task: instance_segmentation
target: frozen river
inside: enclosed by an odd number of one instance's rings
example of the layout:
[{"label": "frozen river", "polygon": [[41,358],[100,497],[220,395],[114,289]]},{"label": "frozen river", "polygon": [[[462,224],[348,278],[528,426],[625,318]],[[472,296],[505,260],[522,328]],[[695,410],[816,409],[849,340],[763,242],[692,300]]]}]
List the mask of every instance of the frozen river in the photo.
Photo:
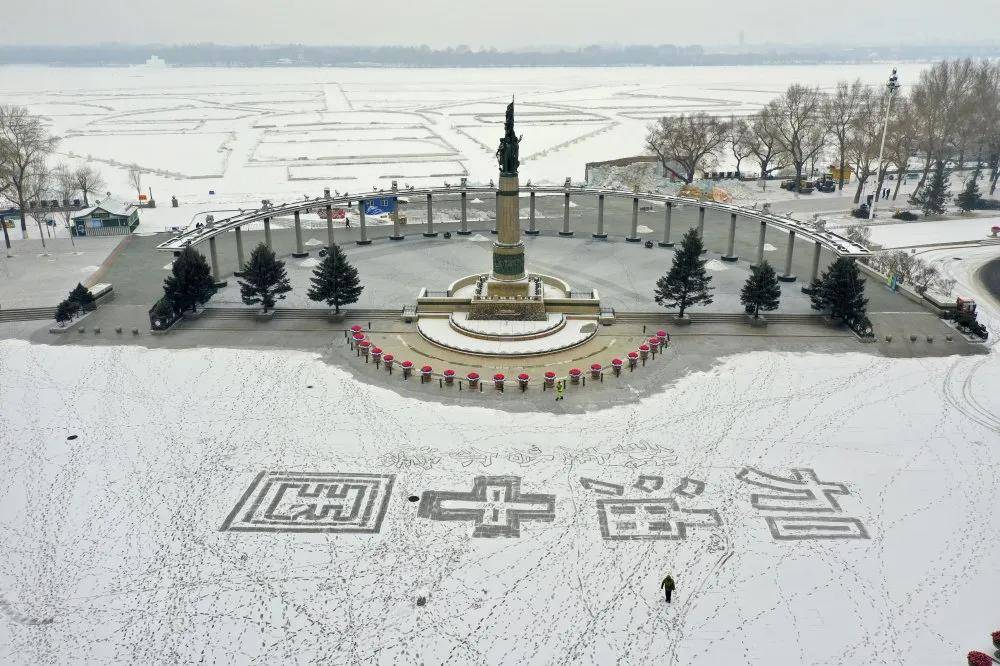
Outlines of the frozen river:
[{"label": "frozen river", "polygon": [[[794,82],[830,88],[839,80],[856,78],[875,84],[885,78],[890,65],[831,65],[827,66],[515,69],[205,68],[86,68],[0,67],[0,93],[6,103],[22,104],[50,119],[53,131],[62,137],[57,161],[97,163],[115,194],[136,196],[127,179],[127,165],[136,163],[146,172],[142,183],[164,204],[172,194],[191,206],[252,205],[264,198],[280,199],[321,193],[323,186],[347,192],[390,186],[392,179],[411,184],[455,182],[462,176],[485,183],[497,173],[494,153],[502,128],[504,106],[513,94],[518,102],[517,129],[524,137],[521,149],[523,180],[561,183],[566,176],[582,180],[585,163],[642,153],[647,123],[662,115],[702,111],[723,116],[751,113]],[[915,79],[922,65],[910,65],[900,71],[904,84]]]}]

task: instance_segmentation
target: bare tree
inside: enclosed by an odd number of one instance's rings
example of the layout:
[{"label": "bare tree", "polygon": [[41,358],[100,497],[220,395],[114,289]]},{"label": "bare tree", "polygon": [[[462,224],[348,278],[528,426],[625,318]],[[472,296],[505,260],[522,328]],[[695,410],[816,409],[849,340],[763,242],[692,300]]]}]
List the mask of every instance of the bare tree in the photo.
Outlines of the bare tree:
[{"label": "bare tree", "polygon": [[825,99],[823,106],[823,113],[825,122],[829,128],[836,148],[839,168],[838,189],[843,190],[845,181],[844,173],[847,162],[847,155],[851,126],[858,112],[864,88],[859,78],[850,85],[844,80],[838,83],[835,91]]},{"label": "bare tree", "polygon": [[[27,238],[26,212],[32,200],[30,191],[45,171],[45,162],[58,140],[48,134],[40,118],[30,114],[24,106],[0,105],[0,193],[19,207],[22,233],[23,237]],[[11,247],[5,224],[3,228],[6,247]]]},{"label": "bare tree", "polygon": [[36,222],[43,248],[46,248],[45,233],[42,226],[43,222],[47,222],[48,208],[45,204],[52,190],[51,172],[43,165],[32,169],[23,186],[27,201],[34,203],[29,212]]},{"label": "bare tree", "polygon": [[910,161],[917,147],[918,139],[916,126],[917,122],[913,114],[913,105],[908,99],[902,98],[894,102],[894,113],[891,120],[886,140],[886,163],[896,169],[896,181],[891,198],[895,201],[908,171]]},{"label": "bare tree", "polygon": [[790,163],[796,170],[796,190],[800,190],[804,167],[824,147],[827,133],[822,111],[822,96],[818,89],[792,84],[786,92],[768,105],[775,120],[774,127],[778,144]]},{"label": "bare tree", "polygon": [[141,197],[142,193],[142,170],[138,165],[134,164],[129,166],[128,174],[129,180],[132,185],[137,191],[137,198]]},{"label": "bare tree", "polygon": [[89,206],[89,194],[94,193],[99,193],[106,185],[106,184],[99,171],[89,165],[83,165],[76,169],[72,174],[75,180],[76,188],[83,194],[84,206]]},{"label": "bare tree", "polygon": [[883,96],[876,94],[872,89],[866,88],[862,93],[857,112],[849,127],[848,141],[846,145],[848,158],[854,169],[857,182],[857,187],[854,197],[854,203],[859,203],[864,189],[876,166],[881,137],[882,121],[884,106]]},{"label": "bare tree", "polygon": [[[66,164],[61,164],[52,171],[52,186],[54,195],[63,203],[71,202],[78,191],[80,191],[78,171],[70,171]],[[74,211],[69,205],[63,205],[60,210],[60,214],[64,223],[70,234],[71,242],[75,244],[73,240],[74,232],[72,228],[72,218]]]},{"label": "bare tree", "polygon": [[738,179],[740,177],[742,161],[752,155],[753,151],[750,145],[750,128],[749,123],[746,119],[732,117],[729,122],[725,138],[725,144],[729,149],[736,161],[736,174]]},{"label": "bare tree", "polygon": [[688,183],[692,182],[699,166],[708,158],[714,155],[725,139],[727,124],[703,112],[687,116],[665,117],[649,125],[646,143],[648,148],[658,156],[665,169],[671,169],[670,162],[674,162],[684,170],[684,180]]},{"label": "bare tree", "polygon": [[933,165],[938,161],[945,162],[957,158],[964,158],[963,150],[966,141],[961,134],[970,132],[963,118],[968,115],[975,74],[975,66],[971,60],[967,60],[942,61],[921,72],[918,82],[913,86],[910,98],[913,104],[915,117],[918,122],[919,150],[924,158],[924,165],[917,189],[923,186]]},{"label": "bare tree", "polygon": [[751,154],[757,161],[759,165],[761,178],[765,181],[773,171],[782,169],[787,165],[783,158],[777,136],[775,116],[770,108],[765,106],[750,120],[746,137],[746,143]]}]

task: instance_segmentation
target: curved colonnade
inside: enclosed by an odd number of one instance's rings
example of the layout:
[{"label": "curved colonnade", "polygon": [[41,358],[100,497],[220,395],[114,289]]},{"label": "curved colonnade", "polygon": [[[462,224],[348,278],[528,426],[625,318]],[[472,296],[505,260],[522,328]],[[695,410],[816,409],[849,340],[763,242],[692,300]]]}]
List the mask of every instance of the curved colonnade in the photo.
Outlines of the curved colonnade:
[{"label": "curved colonnade", "polygon": [[[819,229],[795,219],[755,209],[714,201],[654,193],[588,187],[528,186],[519,188],[529,199],[528,225],[523,233],[536,236],[536,194],[563,195],[563,221],[559,236],[573,236],[575,232],[570,228],[570,203],[572,197],[591,196],[598,200],[594,238],[608,238],[604,226],[604,202],[607,196],[632,200],[630,233],[624,240],[631,242],[642,241],[637,232],[640,200],[665,204],[660,247],[672,247],[671,222],[673,208],[685,206],[698,209],[698,229],[703,232],[706,210],[729,214],[728,252],[721,257],[725,261],[737,261],[734,250],[737,223],[740,218],[759,223],[759,238],[756,263],[762,262],[767,226],[789,233],[784,266],[778,278],[790,283],[796,279],[791,270],[795,241],[797,237],[814,244],[811,281],[818,275],[820,252],[824,247],[839,257],[864,257],[869,255],[868,248],[830,231]],[[358,245],[371,244],[367,231],[364,202],[387,197],[400,196],[410,198],[426,197],[427,219],[422,236],[437,237],[434,225],[433,203],[436,196],[459,196],[461,204],[459,235],[471,234],[468,228],[468,194],[497,194],[497,188],[485,186],[442,186],[330,196],[328,190],[320,197],[247,211],[183,232],[158,245],[158,250],[174,252],[208,241],[213,275],[220,280],[216,243],[220,234],[235,232],[239,266],[243,266],[246,257],[241,236],[242,226],[263,222],[266,243],[271,246],[270,219],[293,215],[296,250],[292,256],[308,256],[302,240],[301,214],[326,207],[328,245],[334,244],[334,228],[330,211],[335,207],[349,207],[353,202],[359,205]],[[389,240],[402,240],[398,207],[392,213],[393,229]]]}]

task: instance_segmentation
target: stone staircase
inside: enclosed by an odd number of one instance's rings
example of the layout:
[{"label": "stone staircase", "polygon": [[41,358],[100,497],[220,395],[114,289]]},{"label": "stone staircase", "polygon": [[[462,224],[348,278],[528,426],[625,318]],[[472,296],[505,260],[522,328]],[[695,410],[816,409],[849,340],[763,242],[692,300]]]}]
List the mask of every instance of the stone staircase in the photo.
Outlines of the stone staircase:
[{"label": "stone staircase", "polygon": [[17,308],[11,309],[0,309],[0,323],[7,322],[15,322],[37,320],[54,319],[56,307],[50,307]]}]

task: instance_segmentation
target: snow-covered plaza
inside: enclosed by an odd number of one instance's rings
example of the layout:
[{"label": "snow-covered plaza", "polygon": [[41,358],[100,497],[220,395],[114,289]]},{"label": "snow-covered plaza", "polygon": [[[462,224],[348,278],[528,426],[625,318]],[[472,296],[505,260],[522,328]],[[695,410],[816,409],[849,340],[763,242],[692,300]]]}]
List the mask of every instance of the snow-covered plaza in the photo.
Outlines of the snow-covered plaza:
[{"label": "snow-covered plaza", "polygon": [[[896,360],[867,353],[754,352],[730,355],[615,407],[581,410],[569,400],[511,413],[502,399],[462,404],[433,403],[367,383],[321,354],[256,349],[48,346],[7,339],[0,343],[0,385],[4,386],[0,434],[3,440],[0,659],[6,663],[318,662],[353,663],[943,664],[979,647],[995,622],[1000,575],[995,552],[1000,533],[998,455],[1000,364],[990,355]],[[658,584],[670,572],[678,583],[672,604],[665,605]]]}]

